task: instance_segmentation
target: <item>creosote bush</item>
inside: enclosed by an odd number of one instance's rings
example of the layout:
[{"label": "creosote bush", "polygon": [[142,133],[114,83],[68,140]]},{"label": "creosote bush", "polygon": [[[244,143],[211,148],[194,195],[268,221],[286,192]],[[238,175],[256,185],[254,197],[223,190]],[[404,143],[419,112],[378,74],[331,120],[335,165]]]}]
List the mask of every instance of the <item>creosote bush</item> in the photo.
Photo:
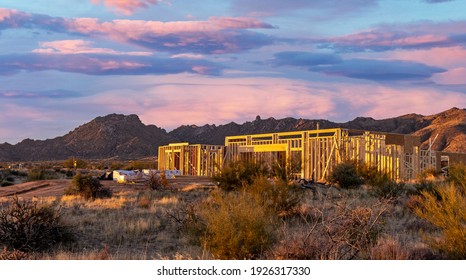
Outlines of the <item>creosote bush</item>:
[{"label": "creosote bush", "polygon": [[290,185],[285,181],[280,180],[272,181],[264,177],[257,177],[250,186],[246,186],[242,191],[245,192],[255,200],[260,205],[280,216],[286,216],[295,214],[302,200],[304,190],[294,185]]},{"label": "creosote bush", "polygon": [[27,177],[28,177],[28,181],[49,180],[50,179],[57,179],[58,177],[57,173],[53,170],[49,170],[42,168],[36,168],[29,171]]},{"label": "creosote bush", "polygon": [[104,188],[98,179],[90,175],[77,174],[77,175],[73,177],[73,187],[65,190],[65,194],[69,195],[76,194],[81,196],[87,200],[91,199],[111,197],[112,195],[111,190],[107,188]]},{"label": "creosote bush", "polygon": [[419,199],[417,199],[414,209],[415,214],[440,229],[440,235],[436,237],[424,236],[425,241],[433,248],[453,259],[466,259],[466,194],[462,192],[462,188],[452,183],[445,185],[436,187],[436,193],[425,191],[421,192]]},{"label": "creosote bush", "polygon": [[330,175],[328,179],[330,183],[338,184],[342,188],[347,189],[360,187],[363,182],[362,178],[359,175],[357,169],[357,163],[350,161],[346,162],[343,162],[335,166],[334,170]]},{"label": "creosote bush", "polygon": [[466,194],[466,165],[460,164],[456,165],[453,165],[449,167],[448,174],[448,181],[454,184],[459,190],[465,194]]},{"label": "creosote bush", "polygon": [[167,188],[169,185],[169,183],[166,177],[164,172],[159,173],[161,174],[152,173],[150,174],[148,179],[145,183],[146,187],[147,187],[153,190],[161,190]]},{"label": "creosote bush", "polygon": [[221,189],[228,191],[237,190],[241,188],[245,185],[251,185],[255,178],[263,176],[267,177],[270,173],[269,169],[262,163],[257,163],[241,161],[234,162],[232,161],[222,168],[221,172],[217,175],[213,176],[213,180],[218,184]]},{"label": "creosote bush", "polygon": [[219,191],[213,194],[210,200],[200,203],[187,227],[188,232],[193,235],[191,239],[196,242],[202,247],[207,249],[215,258],[222,259],[257,259],[262,255],[275,240],[275,229],[277,222],[273,213],[261,205],[249,195],[243,192],[231,192],[227,193]]},{"label": "creosote bush", "polygon": [[405,183],[401,182],[397,182],[391,179],[388,175],[383,173],[377,173],[367,180],[367,184],[369,187],[369,192],[373,195],[377,197],[384,198],[395,198],[400,196],[405,193],[406,189]]},{"label": "creosote bush", "polygon": [[268,251],[268,258],[278,259],[334,260],[363,259],[369,259],[372,250],[377,243],[378,237],[382,230],[382,217],[387,210],[388,204],[386,201],[381,201],[375,204],[364,206],[352,206],[346,199],[335,201],[328,197],[325,197],[319,202],[321,205],[312,208],[306,213],[301,216],[301,220],[292,229],[284,224],[281,230],[283,236],[282,241],[276,244],[272,249]]},{"label": "creosote bush", "polygon": [[7,248],[4,249],[5,257],[15,257],[10,254],[7,254],[8,250],[17,250],[25,252],[42,251],[47,250],[60,243],[72,241],[73,237],[70,228],[64,225],[61,219],[61,214],[60,209],[53,206],[40,205],[36,202],[26,201],[21,201],[15,196],[9,206],[0,211],[0,244]]}]

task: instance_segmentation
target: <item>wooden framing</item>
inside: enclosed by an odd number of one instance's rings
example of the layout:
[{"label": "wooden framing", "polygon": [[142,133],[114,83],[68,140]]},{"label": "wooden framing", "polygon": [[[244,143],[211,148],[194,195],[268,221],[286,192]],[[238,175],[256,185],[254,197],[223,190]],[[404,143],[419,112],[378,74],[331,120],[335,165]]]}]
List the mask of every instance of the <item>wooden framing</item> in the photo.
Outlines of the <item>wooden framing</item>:
[{"label": "wooden framing", "polygon": [[335,128],[303,131],[235,136],[230,136],[225,138],[226,153],[225,157],[226,161],[247,160],[259,161],[270,163],[277,161],[298,166],[297,171],[294,175],[298,178],[312,179],[318,181],[325,181],[328,175],[332,172],[335,165],[341,162],[350,160],[376,167],[380,171],[388,174],[393,180],[414,180],[421,171],[435,166],[436,160],[432,152],[420,150],[420,138],[416,136]]},{"label": "wooden framing", "polygon": [[190,143],[175,143],[165,146],[160,146],[158,150],[158,170],[180,170],[181,175],[202,176],[211,176],[217,173],[223,161],[224,150],[224,146],[218,145],[188,144]]}]

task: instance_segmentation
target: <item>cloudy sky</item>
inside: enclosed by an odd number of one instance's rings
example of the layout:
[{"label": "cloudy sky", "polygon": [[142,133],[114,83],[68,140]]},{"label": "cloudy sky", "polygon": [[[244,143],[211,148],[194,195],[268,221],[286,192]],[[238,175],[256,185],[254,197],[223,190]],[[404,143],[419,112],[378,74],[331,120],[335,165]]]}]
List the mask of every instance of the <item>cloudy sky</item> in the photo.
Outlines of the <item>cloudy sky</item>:
[{"label": "cloudy sky", "polygon": [[0,5],[0,142],[16,143],[26,138],[45,139],[62,135],[93,118],[111,113],[137,114],[145,124],[154,124],[169,131],[183,124],[220,124],[253,120],[256,116],[281,118],[286,117],[315,119],[322,118],[344,123],[360,115],[380,119],[411,113],[432,114],[454,107],[466,108],[466,0],[258,0],[1,0]]}]

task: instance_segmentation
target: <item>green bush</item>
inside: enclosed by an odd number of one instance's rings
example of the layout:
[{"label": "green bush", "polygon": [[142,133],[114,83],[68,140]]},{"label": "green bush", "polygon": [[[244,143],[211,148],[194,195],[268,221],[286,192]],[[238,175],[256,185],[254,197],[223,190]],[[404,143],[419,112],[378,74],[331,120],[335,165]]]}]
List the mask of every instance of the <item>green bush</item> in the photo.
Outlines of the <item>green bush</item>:
[{"label": "green bush", "polygon": [[449,167],[448,174],[448,181],[456,185],[462,192],[466,194],[466,165],[460,164],[456,165],[453,165]]},{"label": "green bush", "polygon": [[53,179],[58,179],[58,176],[56,172],[52,170],[48,170],[41,168],[37,168],[39,169],[33,169],[28,172],[28,181],[48,180]]},{"label": "green bush", "polygon": [[367,180],[367,184],[369,188],[369,192],[373,195],[377,197],[384,198],[395,198],[401,195],[406,192],[406,187],[405,183],[401,182],[397,182],[391,179],[388,175],[383,173],[382,174],[378,173],[371,178]]},{"label": "green bush", "polygon": [[425,241],[433,248],[445,254],[452,259],[466,259],[466,195],[462,190],[462,188],[452,183],[448,185],[437,186],[437,193],[435,194],[424,190],[417,202],[414,211],[416,215],[434,225],[441,230],[439,236],[424,236]]},{"label": "green bush", "polygon": [[245,185],[251,185],[256,177],[265,176],[267,177],[270,173],[267,167],[262,163],[254,163],[248,162],[238,161],[236,162],[230,162],[225,166],[224,166],[219,174],[213,176],[213,180],[218,184],[221,189],[228,191],[237,190],[241,188]]},{"label": "green bush", "polygon": [[9,250],[14,249],[26,252],[47,250],[60,243],[72,241],[73,237],[70,228],[64,225],[61,219],[61,210],[51,206],[38,205],[37,202],[25,201],[20,201],[16,196],[8,207],[0,211],[0,244],[8,248]]},{"label": "green bush", "polygon": [[164,172],[162,172],[159,174],[151,173],[149,176],[148,180],[145,183],[146,187],[147,187],[153,190],[159,190],[167,188],[169,184]]},{"label": "green bush", "polygon": [[45,179],[45,171],[41,169],[33,169],[28,172],[28,181],[32,181],[43,180]]},{"label": "green bush", "polygon": [[427,192],[431,193],[435,195],[439,198],[437,190],[437,183],[434,181],[428,180],[425,178],[421,177],[414,185],[413,183],[413,188],[409,189],[407,189],[407,195],[411,196],[414,195],[418,196],[422,194],[423,192]]},{"label": "green bush", "polygon": [[275,228],[277,224],[273,214],[269,210],[258,203],[251,196],[244,192],[239,193],[235,192],[225,193],[217,192],[212,196],[210,201],[200,204],[191,223],[188,225],[189,231],[193,235],[190,239],[197,240],[198,244],[209,251],[215,258],[222,259],[254,259],[258,258],[274,243],[276,236]]},{"label": "green bush", "polygon": [[284,216],[294,214],[298,209],[302,200],[304,190],[293,185],[288,185],[286,181],[279,180],[277,181],[271,181],[264,177],[257,177],[251,185],[244,188],[243,191],[246,192],[260,205],[280,216]]},{"label": "green bush", "polygon": [[357,169],[357,163],[349,161],[351,162],[343,162],[335,166],[335,167],[328,179],[330,183],[336,184],[345,189],[356,188],[360,186],[364,182],[359,175]]},{"label": "green bush", "polygon": [[66,190],[65,193],[69,195],[72,194],[77,194],[81,196],[86,200],[100,198],[111,197],[112,194],[109,188],[104,188],[98,179],[89,175],[76,174],[73,178],[73,187]]}]

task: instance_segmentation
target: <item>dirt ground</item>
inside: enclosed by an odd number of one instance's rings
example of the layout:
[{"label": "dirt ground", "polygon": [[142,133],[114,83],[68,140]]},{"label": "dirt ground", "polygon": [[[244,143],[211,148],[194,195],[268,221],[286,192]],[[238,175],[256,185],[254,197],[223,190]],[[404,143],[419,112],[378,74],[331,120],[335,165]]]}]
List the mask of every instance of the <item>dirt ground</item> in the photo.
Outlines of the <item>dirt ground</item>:
[{"label": "dirt ground", "polygon": [[[50,196],[60,197],[64,195],[64,192],[67,187],[71,186],[73,180],[69,179],[56,179],[52,180],[43,180],[24,183],[0,188],[0,198],[7,198],[12,197],[15,195],[24,199],[31,199],[37,197],[52,197]],[[214,186],[209,177],[180,176],[180,177],[169,179],[169,185],[174,188],[181,189],[191,185],[195,185]],[[144,183],[136,183],[120,184],[114,181],[110,181],[102,180],[101,182],[104,187],[110,188],[113,192],[137,190],[141,190],[145,188]]]}]

